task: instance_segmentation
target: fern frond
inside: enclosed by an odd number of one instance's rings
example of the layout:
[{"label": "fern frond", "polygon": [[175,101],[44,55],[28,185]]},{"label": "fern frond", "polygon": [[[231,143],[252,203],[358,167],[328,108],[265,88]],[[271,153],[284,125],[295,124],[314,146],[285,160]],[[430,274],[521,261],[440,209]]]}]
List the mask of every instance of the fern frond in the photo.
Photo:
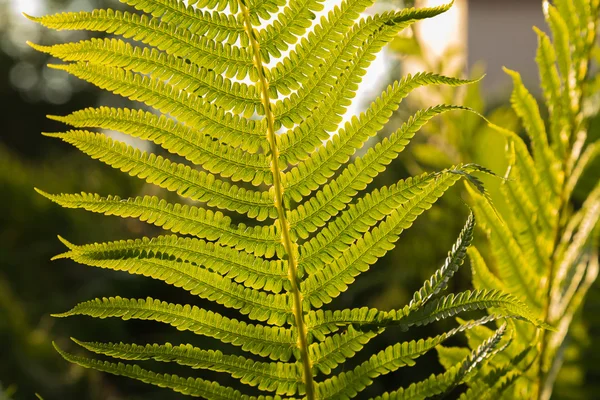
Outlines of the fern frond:
[{"label": "fern frond", "polygon": [[[354,200],[404,149],[417,131],[434,117],[452,110],[476,111],[460,106],[443,104],[418,111],[395,132],[351,162],[351,157],[385,126],[400,103],[413,89],[428,85],[456,86],[473,82],[422,72],[394,83],[364,112],[341,128],[340,122],[374,56],[403,28],[448,10],[453,2],[438,7],[387,12],[362,18],[361,14],[374,0],[345,0],[319,21],[314,21],[325,0],[119,0],[135,8],[134,12],[106,10],[60,14],[30,19],[53,29],[95,31],[113,36],[51,46],[31,46],[67,62],[54,67],[130,100],[142,103],[153,111],[93,107],[62,117],[50,117],[75,127],[72,131],[51,134],[108,165],[193,201],[205,203],[202,207],[170,202],[149,196],[127,198],[89,194],[41,194],[62,206],[139,220],[191,238],[173,235],[75,246],[61,238],[68,250],[54,258],[66,258],[85,265],[150,277],[227,308],[243,317],[243,322],[196,306],[146,299],[107,297],[83,302],[56,317],[81,316],[154,321],[233,345],[250,354],[270,358],[273,362],[186,345],[75,342],[93,353],[128,361],[161,362],[226,374],[257,391],[271,392],[273,396],[252,397],[205,380],[156,373],[133,364],[94,360],[57,350],[69,361],[207,399],[279,399],[283,396],[303,396],[307,399],[347,399],[359,394],[374,378],[413,364],[417,358],[454,335],[498,319],[517,318],[546,328],[518,298],[498,291],[465,292],[442,297],[440,293],[463,262],[473,237],[474,217],[470,217],[442,267],[415,293],[413,300],[401,310],[349,309],[336,311],[319,309],[342,293],[354,279],[394,247],[401,233],[462,177],[487,194],[474,172],[491,172],[474,164],[460,165],[373,190]],[[429,339],[395,343],[351,370],[318,382],[318,376],[331,374],[390,326],[403,331],[487,306],[495,312]],[[196,165],[188,165],[168,156],[146,153],[87,128],[109,129],[152,142]],[[464,378],[488,351],[479,350],[463,368],[417,388],[439,393]],[[256,223],[234,223],[230,216],[212,208],[239,213]],[[534,169],[532,192],[540,186],[540,176]],[[528,215],[534,214],[537,201],[526,205]],[[238,181],[248,182],[258,188],[248,189]],[[526,161],[534,163],[525,146]]]},{"label": "fern frond", "polygon": [[252,154],[219,142],[191,128],[178,123],[163,115],[159,116],[147,111],[118,108],[101,107],[99,108],[88,108],[78,111],[66,116],[49,116],[49,118],[80,128],[100,128],[119,131],[128,135],[153,142],[161,146],[170,152],[181,156],[214,174],[237,181],[251,182],[257,186],[263,183],[272,184],[272,176],[268,162],[263,154]]},{"label": "fern frond", "polygon": [[201,130],[212,137],[232,146],[240,146],[246,150],[254,152],[261,146],[266,147],[266,140],[262,134],[260,123],[230,113],[218,108],[199,97],[186,91],[178,90],[160,80],[153,77],[143,76],[120,68],[79,62],[65,65],[52,65],[53,68],[63,70],[97,86],[136,101],[140,101],[166,114],[170,114],[187,125]]},{"label": "fern frond", "polygon": [[[568,100],[570,97],[569,90],[571,87],[571,69],[572,64],[570,46],[570,35],[568,26],[562,16],[554,6],[548,3],[546,7],[544,7],[547,21],[552,32],[554,41],[553,43],[557,57],[557,64],[565,86],[564,95]],[[570,107],[570,101],[566,103]],[[570,111],[569,107],[566,111]]]},{"label": "fern frond", "polygon": [[520,182],[519,175],[520,169],[516,168],[510,168],[510,174],[502,184],[501,190],[512,213],[507,222],[508,226],[512,232],[519,232],[515,235],[515,239],[522,250],[526,259],[531,260],[535,270],[539,275],[543,275],[547,269],[548,261],[550,258],[551,245],[549,242],[548,233],[541,231],[537,222],[537,211],[534,206],[529,200]]},{"label": "fern frond", "polygon": [[236,346],[240,346],[243,350],[275,360],[286,361],[290,359],[295,344],[294,331],[284,328],[247,324],[195,306],[174,304],[150,298],[144,299],[129,299],[118,297],[110,297],[80,303],[68,312],[53,315],[57,317],[65,317],[81,315],[104,319],[104,318],[115,317],[125,320],[133,319],[157,321],[170,325],[180,330],[186,330],[201,335],[216,338],[225,343],[230,343]]},{"label": "fern frond", "polygon": [[[507,179],[501,187],[507,207],[496,218],[486,207],[485,201],[478,195],[473,196],[475,213],[488,234],[497,277],[490,271],[477,250],[470,250],[475,286],[479,288],[505,288],[534,306],[533,313],[543,319],[543,325],[555,327],[549,332],[532,330],[529,325],[518,322],[514,323],[518,337],[503,353],[495,356],[478,378],[467,383],[469,388],[460,399],[488,399],[520,397],[549,399],[567,348],[566,336],[581,300],[598,274],[597,265],[588,264],[594,227],[600,217],[599,186],[595,187],[582,205],[569,199],[587,164],[597,151],[594,143],[587,143],[590,113],[585,108],[593,101],[591,88],[595,79],[589,68],[593,62],[589,52],[597,38],[599,2],[595,0],[556,0],[543,2],[545,18],[552,33],[552,40],[541,30],[534,28],[538,38],[537,60],[542,91],[548,112],[549,138],[537,103],[523,85],[517,72],[507,71],[514,81],[512,107],[522,121],[531,143],[532,158],[526,145],[515,133],[494,127],[507,137],[509,146]],[[485,328],[476,328],[468,334],[469,347],[473,348],[483,341],[487,333]]]},{"label": "fern frond", "polygon": [[96,260],[81,255],[81,253],[72,252],[69,258],[81,264],[146,276],[189,291],[191,294],[237,310],[251,319],[280,326],[292,320],[291,300],[289,294],[269,294],[255,289],[247,288],[227,278],[193,264],[163,257],[129,258],[124,258]]},{"label": "fern frond", "polygon": [[[573,291],[568,290],[571,283],[577,288],[584,275],[584,269],[578,274],[571,273],[571,278],[575,280],[573,282],[568,279],[569,271],[576,265],[578,260],[582,256],[584,247],[588,245],[594,230],[600,220],[600,181],[591,192],[580,210],[581,214],[581,219],[577,227],[577,231],[569,242],[565,250],[557,262],[557,266],[553,283],[552,291],[553,297],[557,299],[557,306],[549,311],[549,318],[554,319],[563,314],[566,308],[564,305],[569,302],[565,298],[573,295]],[[579,275],[579,280],[573,277]]]},{"label": "fern frond", "polygon": [[[366,8],[372,4],[372,0],[344,0],[340,6],[329,12],[328,16],[322,19],[321,24],[317,25],[307,38],[302,40],[300,44],[271,71],[270,80],[270,86],[272,94],[281,93],[285,95],[292,90],[296,90],[311,77],[316,65],[329,57],[329,52],[335,48],[343,36],[349,29],[354,21]],[[431,8],[405,9],[395,14],[390,23],[395,24],[406,23],[435,16],[449,10],[451,3]]]},{"label": "fern frond", "polygon": [[111,166],[129,174],[193,200],[205,203],[209,206],[245,214],[260,221],[270,218],[276,218],[277,213],[273,203],[272,195],[265,191],[260,192],[245,189],[221,180],[215,179],[214,175],[193,169],[186,165],[173,162],[155,154],[143,152],[136,148],[115,140],[102,134],[79,130],[72,130],[64,133],[45,134],[46,136],[55,137],[73,145],[84,153]]},{"label": "fern frond", "polygon": [[182,1],[178,0],[119,0],[122,2],[151,15],[156,18],[160,18],[163,22],[183,28],[194,34],[202,36],[220,43],[225,42],[233,46],[239,38],[241,47],[248,46],[248,37],[245,35],[243,23],[236,15],[222,13],[217,11],[207,12],[186,4]]},{"label": "fern frond", "polygon": [[54,344],[55,349],[64,359],[78,365],[96,370],[134,379],[161,387],[165,387],[180,393],[196,397],[226,400],[277,400],[270,396],[261,396],[257,398],[253,396],[244,395],[240,392],[231,388],[222,386],[217,383],[204,380],[200,378],[185,378],[170,374],[161,374],[146,370],[134,364],[115,363],[91,359],[67,353]]},{"label": "fern frond", "polygon": [[434,296],[447,287],[448,282],[458,270],[464,261],[467,253],[467,249],[472,243],[475,224],[475,219],[473,214],[471,213],[468,218],[464,227],[460,233],[458,238],[448,255],[442,267],[436,271],[429,280],[425,281],[423,287],[413,294],[413,298],[409,304],[409,308],[414,309],[420,307],[429,301]]},{"label": "fern frond", "polygon": [[459,384],[480,364],[492,357],[495,353],[499,351],[498,346],[506,331],[507,325],[505,321],[496,331],[469,355],[465,361],[463,362],[459,371],[455,378],[455,385]]},{"label": "fern frond", "polygon": [[556,196],[564,178],[559,170],[559,166],[555,157],[549,146],[545,126],[540,114],[539,108],[536,101],[523,84],[520,75],[515,71],[504,69],[512,77],[514,88],[511,97],[511,101],[513,108],[522,120],[526,130],[532,143],[532,147],[537,169],[542,182],[550,193]]},{"label": "fern frond", "polygon": [[294,44],[306,31],[311,25],[311,21],[316,17],[314,13],[322,10],[324,0],[292,0],[286,4],[285,8],[278,14],[276,19],[269,24],[266,28],[261,31],[258,41],[260,46],[262,59],[266,62],[269,62],[270,56],[277,57],[281,57],[281,51],[286,51],[290,44]]},{"label": "fern frond", "polygon": [[[355,93],[362,78],[371,62],[384,45],[393,39],[399,31],[412,24],[416,20],[406,21],[398,18],[399,13],[389,12],[359,21],[348,35],[330,53],[324,60],[325,64],[294,93],[278,102],[275,106],[274,112],[277,120],[282,122],[284,126],[291,128],[294,123],[301,124],[285,136],[292,134],[291,140],[295,147],[303,142],[312,143],[319,136],[323,136],[318,131],[327,132],[339,122]],[[309,116],[307,124],[312,132],[306,135],[306,130],[301,126]],[[287,144],[282,140],[282,150],[285,155],[288,151]],[[296,139],[303,139],[300,143]]]},{"label": "fern frond", "polygon": [[529,152],[525,143],[516,133],[498,126],[490,123],[490,127],[504,136],[514,153],[515,160],[512,167],[518,170],[516,173],[524,183],[514,182],[515,185],[520,185],[527,197],[532,203],[537,212],[537,218],[540,222],[544,231],[553,231],[555,223],[553,216],[556,211],[555,206],[551,203],[549,204],[548,199],[551,195],[551,191],[548,190],[546,186],[542,184],[534,161]]},{"label": "fern frond", "polygon": [[207,369],[219,372],[225,372],[244,383],[266,391],[275,392],[280,395],[288,395],[303,394],[301,372],[296,363],[266,362],[253,361],[242,356],[228,355],[224,354],[220,351],[204,350],[188,344],[176,346],[169,343],[163,345],[155,344],[150,344],[143,346],[135,344],[87,342],[71,339],[76,343],[86,349],[95,353],[125,360],[139,361],[144,360],[154,360],[164,362],[173,362],[196,369]]},{"label": "fern frond", "polygon": [[367,308],[338,310],[333,311],[327,310],[319,310],[308,313],[307,318],[307,323],[314,335],[324,335],[337,331],[340,327],[352,324],[369,329],[376,327],[396,326],[403,330],[407,330],[414,326],[423,326],[444,319],[455,316],[461,312],[494,308],[494,314],[488,315],[488,322],[501,318],[514,318],[524,320],[542,328],[548,328],[547,324],[540,321],[529,309],[527,305],[512,295],[495,290],[479,290],[475,291],[464,291],[456,295],[452,294],[432,300],[426,306],[413,311],[407,306],[402,309],[389,311],[382,311]]},{"label": "fern frond", "polygon": [[[374,147],[370,148],[364,156],[355,159],[353,163],[348,164],[341,174],[322,188],[303,206],[307,212],[301,219],[316,218],[324,222],[342,210],[350,200],[358,191],[362,190],[394,159],[401,153],[419,129],[435,116],[455,109],[464,109],[464,107],[442,105],[419,111],[389,137],[380,142]],[[296,201],[300,201],[305,196],[310,195],[311,189],[300,188],[289,188],[286,192],[287,196]],[[325,215],[321,218],[314,215],[323,210]]]},{"label": "fern frond", "polygon": [[190,63],[186,63],[184,59],[151,48],[134,46],[120,39],[98,39],[94,38],[86,41],[48,46],[38,45],[28,42],[30,46],[37,50],[51,55],[65,61],[86,62],[95,64],[120,68],[152,76],[162,81],[167,82],[175,88],[204,97],[208,101],[224,109],[250,117],[255,112],[264,114],[259,95],[254,86],[231,80],[218,74],[212,70]]},{"label": "fern frond", "polygon": [[280,245],[277,240],[275,226],[262,226],[248,227],[242,223],[236,226],[231,224],[231,219],[221,213],[201,208],[175,203],[169,203],[156,197],[147,196],[131,198],[123,200],[117,196],[102,197],[96,194],[70,194],[52,195],[36,189],[42,195],[66,208],[82,208],[86,210],[107,215],[134,218],[176,233],[189,234],[209,240],[219,239],[221,244],[254,253],[259,256],[265,255],[269,257],[273,256]]},{"label": "fern frond", "polygon": [[159,19],[128,12],[116,11],[109,9],[99,9],[91,12],[63,13],[41,17],[26,16],[33,21],[39,23],[45,27],[57,30],[86,30],[103,32],[142,42],[179,57],[187,58],[192,62],[208,69],[212,69],[219,74],[224,73],[228,78],[236,77],[243,80],[253,67],[251,55],[243,48],[225,43],[221,43],[203,36],[194,35],[189,31],[168,23],[161,22]]},{"label": "fern frond", "polygon": [[387,392],[369,400],[421,400],[433,397],[444,393],[453,383],[461,365],[457,365],[438,375],[432,375],[426,379],[412,384],[406,388],[401,388],[392,392]]},{"label": "fern frond", "polygon": [[[468,370],[473,367],[475,363],[479,364],[485,358],[485,354],[489,355],[493,352],[494,342],[497,346],[496,339],[486,346],[475,350],[469,353],[465,348],[450,348],[439,346],[437,348],[438,352],[454,349],[460,350],[461,353],[468,352],[467,356],[459,362],[447,366],[446,372],[436,375],[432,375],[426,380],[411,384],[408,388],[402,388],[393,392],[387,393],[370,400],[422,400],[428,398],[442,398],[450,392],[454,387],[462,382],[468,374]],[[466,331],[468,333],[472,329],[482,327],[482,325],[477,325]],[[502,332],[497,332],[498,336],[501,336]]]},{"label": "fern frond", "polygon": [[448,318],[464,311],[477,310],[482,310],[488,308],[492,308],[496,314],[506,317],[522,319],[531,323],[539,327],[547,327],[544,323],[540,321],[534,313],[529,309],[527,305],[511,294],[501,292],[494,290],[482,290],[470,291],[469,290],[456,294],[452,294],[432,300],[423,307],[413,311],[399,310],[395,312],[390,312],[388,316],[392,324],[399,324],[406,327],[426,325],[438,320]]},{"label": "fern frond", "polygon": [[513,235],[493,211],[487,200],[469,188],[468,189],[473,201],[473,207],[475,214],[481,225],[488,233],[490,240],[493,244],[492,249],[497,260],[498,270],[500,277],[510,292],[526,298],[528,303],[534,305],[538,308],[542,305],[541,300],[543,297],[541,293],[543,288],[540,285],[539,279],[533,267],[528,263],[521,249],[516,242]]},{"label": "fern frond", "polygon": [[[384,23],[378,20],[368,20],[362,29],[357,30],[344,38],[342,44],[336,46],[323,62],[327,63],[327,68],[319,68],[319,71],[327,69],[327,73],[312,77],[296,92],[289,97],[277,103],[274,111],[277,118],[283,125],[290,128],[296,123],[297,125],[279,137],[279,145],[281,149],[282,159],[288,163],[294,164],[306,159],[308,154],[322,145],[322,141],[327,139],[330,132],[334,132],[338,127],[347,108],[368,65],[374,58],[372,52],[381,47],[383,41],[378,38],[386,31],[382,31],[373,36],[368,34],[368,29]],[[392,35],[388,34],[386,38],[391,39]]]},{"label": "fern frond", "polygon": [[[408,178],[388,187],[374,190],[352,204],[318,233],[318,235],[301,245],[299,259],[301,265],[310,273],[315,273],[320,267],[332,262],[341,256],[342,252],[365,232],[392,211],[400,207],[414,198],[414,194],[422,193],[433,182],[438,185],[447,178],[454,179],[448,171],[437,173],[424,174],[413,178]],[[301,204],[297,209],[290,213],[290,222],[300,237],[307,237],[309,232],[316,230],[317,226],[309,224],[309,220],[302,223],[295,222],[298,216],[308,212]],[[385,209],[385,213],[380,211]]]},{"label": "fern frond", "polygon": [[289,289],[288,284],[286,267],[282,260],[274,260],[270,261],[215,243],[206,242],[198,239],[181,237],[170,235],[132,240],[90,244],[79,246],[74,245],[59,237],[70,250],[54,258],[70,258],[86,264],[90,262],[102,267],[105,261],[108,265],[115,260],[158,258],[174,262],[179,261],[199,265],[253,289],[262,289],[276,293],[280,293],[283,288]]},{"label": "fern frond", "polygon": [[488,322],[488,317],[481,320],[475,321],[470,324],[462,325],[452,330],[432,338],[415,341],[397,343],[372,356],[366,361],[351,371],[341,373],[318,384],[317,389],[321,399],[348,399],[354,397],[372,383],[374,378],[387,374],[405,366],[413,366],[416,359],[449,338],[473,326]]},{"label": "fern frond", "polygon": [[569,123],[568,118],[564,118],[564,103],[561,91],[561,82],[556,65],[556,53],[549,38],[546,33],[534,27],[535,32],[538,36],[538,47],[536,55],[536,61],[539,70],[540,84],[543,92],[546,105],[551,116],[550,123],[550,135],[552,139],[552,146],[558,155],[564,157],[566,150],[566,144],[561,136],[561,132],[566,132]]},{"label": "fern frond", "polygon": [[351,245],[346,245],[339,258],[310,275],[302,284],[301,288],[304,294],[305,301],[318,308],[324,303],[328,303],[346,289],[348,285],[352,283],[357,275],[369,269],[372,264],[394,247],[394,243],[399,239],[399,235],[405,230],[409,228],[417,217],[432,206],[460,176],[456,175],[447,179],[447,181],[440,180],[438,185],[431,184],[402,207],[393,210],[378,226],[367,232]]},{"label": "fern frond", "polygon": [[432,74],[424,73],[406,77],[402,81],[394,83],[379,97],[374,101],[368,109],[357,118],[355,117],[329,141],[312,154],[310,158],[304,161],[285,174],[284,185],[287,191],[306,193],[315,190],[327,181],[358,149],[362,148],[365,142],[379,131],[387,122],[402,100],[414,89],[431,84],[446,84],[452,86],[473,82]]},{"label": "fern frond", "polygon": [[329,52],[333,50],[351,28],[354,22],[369,6],[373,4],[373,0],[344,0],[340,5],[329,12],[305,38],[300,39],[300,43],[270,71],[269,82],[269,95],[276,99],[278,94],[289,95],[292,90],[298,90],[301,84],[307,81],[315,70],[315,66],[326,58]]},{"label": "fern frond", "polygon": [[490,271],[483,258],[476,247],[472,247],[467,250],[471,264],[473,280],[473,283],[476,289],[481,290],[486,290],[505,291],[504,284]]},{"label": "fern frond", "polygon": [[373,338],[383,331],[382,330],[368,331],[362,331],[354,329],[350,324],[345,332],[326,337],[322,342],[317,342],[310,345],[309,350],[314,367],[324,374],[330,374],[333,369],[353,356],[359,351]]},{"label": "fern frond", "polygon": [[427,352],[446,339],[446,335],[441,335],[436,337],[424,340],[398,343],[385,349],[351,371],[341,373],[318,384],[317,389],[319,394],[319,398],[326,399],[348,399],[354,397],[372,383],[374,378],[387,374],[405,366],[412,366],[416,363],[414,360]]},{"label": "fern frond", "polygon": [[494,400],[502,397],[503,393],[521,376],[520,372],[506,368],[502,368],[498,369],[495,369],[486,376],[485,379],[475,380],[466,392],[462,393],[458,400]]}]

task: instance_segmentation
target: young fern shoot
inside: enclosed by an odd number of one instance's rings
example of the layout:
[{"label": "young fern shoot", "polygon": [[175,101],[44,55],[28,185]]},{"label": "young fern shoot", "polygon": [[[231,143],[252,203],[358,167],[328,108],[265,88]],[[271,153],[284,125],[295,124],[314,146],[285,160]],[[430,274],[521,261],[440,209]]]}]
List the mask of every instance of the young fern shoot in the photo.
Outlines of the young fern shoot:
[{"label": "young fern shoot", "polygon": [[[451,6],[393,11],[366,17],[360,14],[372,4],[372,0],[345,0],[317,22],[314,13],[322,8],[323,0],[189,0],[123,0],[137,12],[104,10],[29,18],[51,29],[97,31],[117,36],[49,46],[30,45],[66,62],[53,66],[104,89],[151,107],[155,112],[110,107],[90,108],[54,118],[75,128],[66,132],[47,134],[71,144],[93,158],[187,199],[195,204],[171,203],[152,196],[124,198],[94,194],[41,194],[62,206],[144,221],[174,233],[166,236],[76,246],[61,237],[69,251],[58,256],[91,266],[147,276],[181,288],[199,297],[197,304],[173,304],[155,299],[105,298],[82,302],[58,318],[77,315],[157,321],[241,348],[243,356],[188,345],[107,343],[74,341],[86,350],[123,361],[103,361],[57,349],[66,359],[83,366],[135,379],[205,399],[254,399],[243,392],[252,386],[265,393],[265,398],[345,399],[358,396],[376,377],[413,364],[415,359],[454,335],[498,319],[520,318],[542,326],[521,300],[494,289],[440,295],[465,258],[476,221],[472,215],[441,269],[416,293],[412,302],[402,309],[387,311],[363,308],[339,310],[323,309],[394,246],[403,231],[458,181],[481,168],[475,165],[462,165],[408,179],[367,192],[367,185],[395,159],[421,127],[437,115],[465,107],[440,105],[418,111],[396,131],[355,159],[353,155],[387,123],[392,113],[412,90],[425,85],[463,85],[469,81],[428,73],[414,74],[390,85],[365,111],[340,128],[341,119],[376,53],[401,30],[422,19],[437,16]],[[495,312],[434,337],[391,345],[349,371],[338,373],[337,368],[386,328],[406,329],[491,306]],[[439,394],[470,376],[498,345],[507,328],[503,325],[492,339],[468,356],[456,372],[418,384],[424,396]],[[152,360],[226,373],[241,383],[235,388],[202,379],[153,372],[130,362]],[[186,160],[184,164],[137,149],[87,129],[109,129],[149,141]],[[240,314],[232,319],[201,307],[213,301]],[[247,218],[248,223],[233,223],[233,214]]]}]

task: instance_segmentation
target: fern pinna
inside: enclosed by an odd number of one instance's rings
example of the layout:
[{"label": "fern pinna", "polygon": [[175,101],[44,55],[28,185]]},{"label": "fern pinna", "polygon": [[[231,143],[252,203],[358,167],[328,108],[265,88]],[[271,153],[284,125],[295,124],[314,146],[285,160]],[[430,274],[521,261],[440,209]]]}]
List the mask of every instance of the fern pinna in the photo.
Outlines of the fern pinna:
[{"label": "fern pinna", "polygon": [[[188,201],[175,204],[150,196],[127,198],[89,194],[42,194],[62,206],[142,220],[178,235],[77,246],[61,238],[69,250],[60,256],[87,265],[151,277],[181,288],[203,299],[240,311],[236,320],[194,305],[172,304],[155,299],[103,298],[81,303],[59,317],[81,315],[158,321],[239,347],[250,357],[184,345],[75,342],[89,351],[127,361],[154,360],[226,373],[273,396],[303,396],[308,399],[343,399],[356,396],[378,376],[414,363],[415,359],[457,333],[499,318],[514,317],[536,322],[524,304],[512,296],[491,289],[445,296],[439,295],[462,262],[472,238],[474,220],[471,216],[445,263],[402,310],[382,311],[366,308],[338,310],[323,309],[386,252],[392,249],[400,234],[458,180],[479,168],[469,164],[400,181],[357,196],[405,147],[421,126],[437,115],[462,107],[445,104],[419,111],[398,130],[354,160],[351,156],[382,128],[399,102],[417,87],[434,84],[461,85],[468,81],[427,73],[415,74],[391,85],[364,113],[337,128],[373,56],[399,32],[418,20],[440,14],[451,6],[411,9],[361,17],[371,0],[345,0],[319,21],[312,21],[323,0],[220,0],[216,1],[122,0],[138,11],[96,10],[92,12],[66,13],[31,19],[49,28],[98,31],[116,36],[50,46],[30,45],[67,63],[53,65],[95,85],[153,108],[157,112],[101,107],[53,118],[76,128],[67,132],[47,134],[69,143],[95,159],[177,194]],[[212,381],[153,372],[131,363],[103,361],[58,350],[68,361],[207,399],[255,398]],[[387,327],[405,329],[484,307],[495,307],[495,314],[465,324],[434,338],[398,343],[379,352],[354,369],[340,373],[336,368]],[[403,398],[401,393],[424,397],[443,392],[463,380],[483,358],[493,353],[506,327],[441,378],[433,378],[385,397]],[[187,160],[186,165],[142,151],[85,128],[109,129],[150,141]],[[230,212],[259,222],[249,225],[233,222]]]},{"label": "fern pinna", "polygon": [[[501,188],[505,205],[497,215],[484,198],[470,189],[474,212],[487,235],[489,248],[469,248],[475,288],[479,290],[504,290],[517,296],[528,303],[537,317],[554,327],[554,331],[537,331],[526,324],[516,323],[519,335],[504,353],[493,358],[489,370],[480,372],[479,379],[473,379],[465,398],[481,398],[483,392],[493,393],[492,398],[528,398],[549,399],[567,350],[569,329],[590,287],[598,275],[598,239],[600,235],[600,181],[596,172],[587,194],[576,201],[574,190],[586,170],[599,153],[600,142],[588,139],[589,120],[597,111],[598,76],[594,77],[591,63],[598,27],[600,4],[598,0],[584,1],[556,0],[552,3],[543,1],[545,17],[553,37],[534,27],[538,38],[537,61],[543,97],[548,114],[548,125],[544,121],[538,103],[524,86],[518,72],[506,69],[514,84],[511,100],[512,107],[521,120],[532,151],[518,134],[493,125],[507,140],[509,168]],[[448,367],[452,367],[458,358],[469,353],[468,349],[440,348],[440,360]],[[475,348],[493,332],[484,327],[478,327],[467,333],[470,347]]]}]

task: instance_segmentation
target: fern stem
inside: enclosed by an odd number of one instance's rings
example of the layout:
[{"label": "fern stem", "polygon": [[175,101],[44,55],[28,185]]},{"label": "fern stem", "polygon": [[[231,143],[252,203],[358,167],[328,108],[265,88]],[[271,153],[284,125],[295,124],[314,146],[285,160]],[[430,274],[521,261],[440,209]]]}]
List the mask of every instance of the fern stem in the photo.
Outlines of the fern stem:
[{"label": "fern stem", "polygon": [[264,109],[264,117],[267,123],[267,139],[271,156],[271,169],[273,176],[274,200],[281,232],[281,238],[288,260],[288,274],[291,285],[291,291],[293,298],[293,312],[298,338],[297,347],[298,345],[303,371],[303,381],[305,385],[306,399],[311,400],[316,399],[312,370],[312,366],[308,350],[308,330],[304,320],[302,301],[303,301],[300,285],[297,261],[294,249],[294,243],[291,237],[289,224],[286,216],[287,212],[283,196],[283,186],[281,180],[282,173],[279,164],[279,150],[277,145],[274,115],[269,94],[269,83],[265,74],[257,36],[251,22],[249,10],[244,0],[238,0],[243,16],[245,28],[252,49],[254,65],[257,71],[257,79],[261,93],[261,99]]}]

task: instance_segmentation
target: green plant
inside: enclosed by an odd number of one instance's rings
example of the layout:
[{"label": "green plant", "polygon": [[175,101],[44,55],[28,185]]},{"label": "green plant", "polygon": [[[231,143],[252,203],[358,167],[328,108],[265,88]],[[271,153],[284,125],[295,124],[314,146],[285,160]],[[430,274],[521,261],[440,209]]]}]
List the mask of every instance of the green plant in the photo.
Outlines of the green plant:
[{"label": "green plant", "polygon": [[[501,188],[505,203],[499,214],[494,213],[484,198],[469,189],[474,211],[489,238],[485,245],[469,249],[475,287],[480,290],[504,290],[517,296],[531,305],[536,316],[555,328],[552,332],[538,331],[516,321],[519,334],[506,350],[492,359],[490,368],[471,381],[465,398],[480,398],[483,392],[494,393],[496,397],[513,383],[505,398],[528,398],[549,399],[569,342],[567,335],[587,292],[598,275],[598,245],[600,209],[600,183],[596,174],[594,187],[581,204],[572,200],[573,192],[583,173],[597,155],[600,143],[588,141],[589,118],[598,110],[596,95],[598,79],[592,76],[591,59],[596,38],[600,6],[598,0],[584,1],[555,0],[553,5],[544,1],[544,12],[554,40],[537,28],[538,46],[536,59],[539,69],[543,95],[548,113],[548,127],[544,121],[537,102],[524,86],[518,73],[507,69],[515,85],[511,98],[512,107],[523,123],[531,149],[531,154],[525,141],[514,132],[492,125],[507,140],[509,168]],[[475,348],[493,332],[484,327],[478,327],[467,333],[470,347]],[[456,357],[469,352],[466,348],[440,348],[442,364],[453,365]],[[489,254],[490,265],[486,264],[481,254]]]},{"label": "green plant", "polygon": [[[102,162],[182,196],[184,203],[172,203],[149,196],[125,199],[94,194],[42,194],[62,206],[145,221],[183,236],[168,236],[77,246],[61,238],[70,251],[57,256],[92,266],[148,276],[182,288],[203,299],[240,312],[233,318],[193,305],[179,305],[152,299],[103,298],[82,303],[58,317],[81,315],[158,321],[236,346],[248,353],[270,359],[258,361],[243,356],[184,345],[75,342],[95,353],[126,360],[156,360],[227,373],[247,385],[279,395],[337,399],[357,396],[376,377],[413,363],[415,359],[457,333],[499,318],[521,318],[540,325],[520,300],[498,291],[469,291],[443,297],[439,294],[463,261],[472,236],[475,220],[471,216],[444,264],[403,309],[387,311],[363,308],[332,311],[321,309],[346,290],[356,277],[392,248],[402,232],[463,176],[482,189],[472,172],[483,169],[475,165],[461,165],[409,179],[357,196],[402,151],[421,126],[436,115],[465,107],[442,105],[420,110],[395,132],[354,160],[350,157],[385,124],[401,100],[417,87],[432,84],[460,85],[469,82],[425,72],[408,77],[390,86],[363,114],[347,123],[334,134],[368,64],[387,41],[415,21],[437,15],[450,7],[410,9],[360,19],[360,14],[372,3],[368,0],[345,0],[305,36],[321,1],[222,1],[122,0],[144,14],[106,10],[29,18],[53,29],[85,29],[113,34],[145,44],[142,48],[121,39],[107,38],[50,46],[31,45],[69,63],[53,66],[115,93],[143,103],[162,113],[101,107],[53,118],[80,129],[46,135],[62,139]],[[222,399],[248,398],[235,389],[206,380],[152,372],[137,365],[102,361],[57,350],[67,359],[80,365],[166,387],[189,395]],[[496,312],[432,338],[397,343],[375,354],[352,370],[343,373],[336,369],[388,326],[405,329],[492,305]],[[409,387],[407,392],[433,396],[463,381],[487,357],[493,355],[507,327],[503,324],[491,339],[467,356],[450,372]],[[153,142],[197,167],[142,151],[81,127],[110,129]],[[187,204],[193,201],[205,203],[208,208]],[[255,29],[273,16],[266,28]],[[281,54],[298,41],[289,55]]]}]

